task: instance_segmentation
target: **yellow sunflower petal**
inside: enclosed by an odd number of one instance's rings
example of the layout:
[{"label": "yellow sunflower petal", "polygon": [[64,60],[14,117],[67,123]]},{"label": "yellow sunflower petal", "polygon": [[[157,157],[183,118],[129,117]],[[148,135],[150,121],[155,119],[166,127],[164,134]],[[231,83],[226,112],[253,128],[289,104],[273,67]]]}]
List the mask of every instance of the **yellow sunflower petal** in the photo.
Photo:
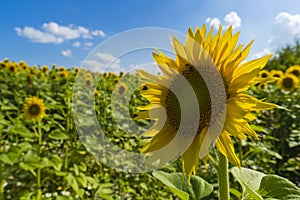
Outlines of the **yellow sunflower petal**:
[{"label": "yellow sunflower petal", "polygon": [[216,142],[216,146],[221,153],[229,160],[229,162],[239,167],[241,166],[240,163],[240,162],[234,151],[234,147],[230,137],[228,133],[224,132],[220,135],[220,136]]}]

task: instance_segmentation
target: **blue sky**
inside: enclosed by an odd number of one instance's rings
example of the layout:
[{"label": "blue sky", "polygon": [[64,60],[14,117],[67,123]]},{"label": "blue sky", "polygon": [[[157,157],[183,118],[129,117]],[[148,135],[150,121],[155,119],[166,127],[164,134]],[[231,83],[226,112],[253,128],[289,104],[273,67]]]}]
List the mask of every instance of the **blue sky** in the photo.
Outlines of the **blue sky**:
[{"label": "blue sky", "polygon": [[[232,24],[235,31],[241,31],[239,43],[247,43],[253,39],[256,39],[249,56],[252,58],[273,52],[287,43],[293,42],[294,37],[300,37],[300,3],[296,0],[249,0],[245,1],[231,0],[213,0],[209,1],[191,0],[157,1],[136,0],[130,1],[111,1],[89,0],[83,1],[67,0],[35,1],[31,0],[23,1],[5,0],[1,2],[2,8],[0,13],[1,23],[0,33],[1,37],[0,59],[8,58],[14,61],[24,60],[31,65],[62,65],[68,67],[79,66],[92,49],[100,43],[121,32],[136,28],[149,27],[162,27],[185,33],[189,27],[202,26],[202,24],[221,23],[226,26]],[[114,55],[103,53],[102,58],[107,61],[114,58]],[[118,66],[123,64],[119,61]]]}]

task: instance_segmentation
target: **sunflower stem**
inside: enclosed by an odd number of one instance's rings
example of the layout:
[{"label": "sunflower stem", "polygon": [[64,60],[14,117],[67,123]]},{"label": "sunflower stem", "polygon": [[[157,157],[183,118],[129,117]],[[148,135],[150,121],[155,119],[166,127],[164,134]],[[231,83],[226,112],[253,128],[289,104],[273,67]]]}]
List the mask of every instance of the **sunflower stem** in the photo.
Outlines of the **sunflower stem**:
[{"label": "sunflower stem", "polygon": [[[42,195],[41,188],[41,168],[38,168],[37,171],[37,194],[36,199],[39,200],[40,200]],[[38,121],[38,153],[40,157],[42,141],[42,136],[41,123],[42,122]]]},{"label": "sunflower stem", "polygon": [[218,155],[219,161],[217,169],[216,167],[218,175],[219,191],[219,200],[229,200],[230,195],[229,194],[229,185],[228,168],[228,161],[226,157],[220,152],[218,152]]}]

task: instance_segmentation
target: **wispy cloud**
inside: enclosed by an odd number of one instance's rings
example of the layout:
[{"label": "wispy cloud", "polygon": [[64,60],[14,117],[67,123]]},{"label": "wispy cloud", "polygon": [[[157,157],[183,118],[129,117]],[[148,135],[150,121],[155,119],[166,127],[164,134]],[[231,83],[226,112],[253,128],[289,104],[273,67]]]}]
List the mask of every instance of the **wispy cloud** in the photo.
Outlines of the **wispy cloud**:
[{"label": "wispy cloud", "polygon": [[83,44],[87,47],[89,47],[93,46],[93,43],[92,42],[87,42]]},{"label": "wispy cloud", "polygon": [[71,45],[75,47],[80,47],[81,45],[82,44],[78,41],[76,42],[75,42]]},{"label": "wispy cloud", "polygon": [[65,50],[62,50],[61,52],[63,56],[68,57],[72,57],[72,51],[69,49]]},{"label": "wispy cloud", "polygon": [[272,32],[264,49],[264,50],[258,53],[253,55],[254,58],[257,58],[267,54],[273,53],[278,49],[284,46],[285,45],[293,43],[294,39],[300,39],[300,14],[294,14],[294,15],[287,12],[281,12],[274,18]]},{"label": "wispy cloud", "polygon": [[94,36],[99,36],[103,38],[107,36],[106,35],[102,30],[95,30],[90,33]]},{"label": "wispy cloud", "polygon": [[213,17],[215,18],[212,18],[210,17],[206,19],[206,23],[209,23],[210,25],[214,25],[217,30],[219,26],[221,24],[222,24],[224,28],[229,28],[227,27],[232,26],[233,29],[239,28],[241,25],[242,21],[240,17],[238,16],[237,12],[232,11],[226,15],[225,16],[222,22],[219,18]]},{"label": "wispy cloud", "polygon": [[84,67],[92,71],[102,72],[106,71],[119,72],[121,68],[120,63],[120,59],[110,54],[101,52],[98,52],[94,54],[88,59],[83,61],[82,64]]},{"label": "wispy cloud", "polygon": [[28,38],[30,41],[40,43],[51,43],[58,44],[63,42],[64,40],[65,39],[56,36],[49,33],[43,32],[39,30],[35,29],[31,27],[26,26],[22,29],[16,26],[15,30],[19,36],[22,36]]},{"label": "wispy cloud", "polygon": [[41,27],[40,29],[34,28],[35,27],[25,26],[24,28],[16,27],[15,28],[16,33],[20,36],[22,36],[29,39],[30,41],[40,43],[50,43],[59,44],[67,40],[71,40],[80,38],[87,39],[91,39],[95,37],[104,37],[107,35],[101,30],[89,30],[88,28],[81,26],[76,26],[72,24],[71,24],[67,26],[59,25],[58,23],[54,22],[50,22],[48,23],[44,23]]}]

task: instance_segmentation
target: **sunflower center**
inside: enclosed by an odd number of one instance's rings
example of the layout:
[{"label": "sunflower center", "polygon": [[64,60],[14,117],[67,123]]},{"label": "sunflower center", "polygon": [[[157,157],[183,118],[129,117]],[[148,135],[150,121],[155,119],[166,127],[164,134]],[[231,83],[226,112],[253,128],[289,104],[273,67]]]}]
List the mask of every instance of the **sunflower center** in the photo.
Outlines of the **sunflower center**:
[{"label": "sunflower center", "polygon": [[293,74],[297,77],[299,77],[300,73],[300,71],[297,70],[293,70],[292,73]]},{"label": "sunflower center", "polygon": [[38,115],[39,115],[41,110],[40,106],[36,104],[33,104],[29,106],[28,111],[30,114],[31,115],[35,115],[33,116]]},{"label": "sunflower center", "polygon": [[262,73],[261,77],[264,78],[266,78],[268,75],[266,73]]},{"label": "sunflower center", "polygon": [[16,71],[14,70],[16,69],[12,66],[8,69],[12,72]]},{"label": "sunflower center", "polygon": [[119,94],[123,94],[125,92],[125,88],[122,86],[120,86],[118,90]]},{"label": "sunflower center", "polygon": [[86,86],[89,86],[87,87],[91,86],[91,81],[90,80],[86,80]]},{"label": "sunflower center", "polygon": [[[184,113],[190,114],[191,116],[188,115],[186,120],[191,120],[195,118],[194,113],[195,107],[198,106],[200,113],[200,120],[197,124],[198,128],[196,133],[200,133],[203,128],[209,124],[211,116],[211,104],[210,95],[207,86],[200,73],[192,66],[188,65],[186,70],[181,73],[180,75],[176,76],[171,84],[166,97],[165,101],[167,116],[168,123],[177,130],[178,130],[180,126],[182,113],[184,108]],[[191,105],[191,92],[185,85],[186,81],[188,81],[188,84],[192,87],[193,91],[192,91],[195,95],[197,97],[198,105]],[[177,96],[171,91],[176,89]],[[185,104],[180,106],[179,99],[181,99],[181,103]],[[188,126],[184,128],[189,128]]]},{"label": "sunflower center", "polygon": [[286,77],[288,78],[284,78],[282,84],[285,88],[293,88],[293,86],[294,82],[292,78]]}]

